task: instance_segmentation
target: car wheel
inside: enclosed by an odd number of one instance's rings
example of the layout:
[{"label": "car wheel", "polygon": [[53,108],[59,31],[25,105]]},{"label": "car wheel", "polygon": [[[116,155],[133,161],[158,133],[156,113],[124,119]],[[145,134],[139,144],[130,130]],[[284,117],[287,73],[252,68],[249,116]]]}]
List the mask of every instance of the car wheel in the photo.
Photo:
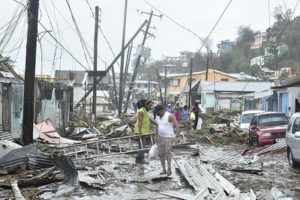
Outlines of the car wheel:
[{"label": "car wheel", "polygon": [[255,146],[259,147],[260,145],[258,141],[258,137],[254,137],[253,140],[253,142],[252,142],[254,146]]},{"label": "car wheel", "polygon": [[248,138],[249,142],[249,145],[253,145],[253,138],[249,133],[249,140]]},{"label": "car wheel", "polygon": [[299,168],[300,167],[300,163],[294,160],[292,152],[290,149],[288,149],[287,154],[289,164],[291,168]]}]

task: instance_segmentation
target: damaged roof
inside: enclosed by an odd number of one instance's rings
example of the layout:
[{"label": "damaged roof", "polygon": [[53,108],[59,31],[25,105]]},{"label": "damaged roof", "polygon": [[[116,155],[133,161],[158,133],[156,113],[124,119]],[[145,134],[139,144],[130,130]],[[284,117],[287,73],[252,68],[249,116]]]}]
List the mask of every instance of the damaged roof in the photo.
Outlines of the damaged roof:
[{"label": "damaged roof", "polygon": [[201,81],[200,84],[198,91],[198,93],[205,92],[242,92],[247,93],[258,92],[268,90],[270,90],[273,85],[273,83],[271,82],[225,82],[219,81],[221,82],[215,82]]},{"label": "damaged roof", "polygon": [[69,81],[73,81],[75,80],[74,84],[82,84],[82,82],[84,78],[86,72],[84,71],[80,71],[62,70],[56,70],[55,73],[55,77],[56,81],[54,82],[59,83],[65,83]]},{"label": "damaged roof", "polygon": [[8,78],[22,80],[21,76],[14,71],[16,70],[14,70],[12,65],[11,64],[13,61],[8,57],[3,57],[0,53],[0,78]]}]

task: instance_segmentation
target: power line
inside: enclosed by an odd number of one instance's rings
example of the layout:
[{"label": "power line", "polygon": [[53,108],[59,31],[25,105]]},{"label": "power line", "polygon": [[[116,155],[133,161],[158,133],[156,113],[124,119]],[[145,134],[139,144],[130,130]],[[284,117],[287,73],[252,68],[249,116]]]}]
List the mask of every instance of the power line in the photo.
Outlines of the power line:
[{"label": "power line", "polygon": [[94,12],[88,0],[86,0],[86,2],[91,12],[93,17],[95,16]]},{"label": "power line", "polygon": [[[217,26],[221,20],[231,4],[233,0],[230,0],[223,11],[211,30],[210,31],[208,35],[205,40],[204,40],[194,32],[182,25],[177,22],[173,19],[167,15],[165,15],[162,11],[151,4],[146,0],[143,1],[148,4],[148,5],[154,9],[159,12],[173,22],[180,27],[187,31],[191,33],[199,39],[202,43],[202,45],[198,51],[197,54],[201,52],[202,48],[206,45],[206,43]],[[184,74],[186,74],[188,69],[187,68]],[[174,89],[171,94],[174,93],[175,89],[174,87]],[[207,47],[210,51],[210,49],[207,44]]]},{"label": "power line", "polygon": [[88,56],[92,63],[93,61],[93,60],[86,46],[86,42],[84,40],[81,32],[79,28],[74,15],[70,4],[69,0],[66,0],[67,5],[70,13],[71,15],[72,20],[74,24],[75,28],[77,32],[77,34],[80,40],[84,55],[86,61],[90,69],[89,63],[87,57]]},{"label": "power line", "polygon": [[[51,37],[61,48],[69,54],[69,56],[70,56],[82,67],[86,70],[89,71],[74,55],[67,49],[62,44],[59,40],[58,42],[58,39],[50,32],[48,30],[39,19],[36,19],[40,25]],[[27,6],[24,4],[16,0],[13,0],[23,6],[25,9],[26,10],[27,10]]]}]

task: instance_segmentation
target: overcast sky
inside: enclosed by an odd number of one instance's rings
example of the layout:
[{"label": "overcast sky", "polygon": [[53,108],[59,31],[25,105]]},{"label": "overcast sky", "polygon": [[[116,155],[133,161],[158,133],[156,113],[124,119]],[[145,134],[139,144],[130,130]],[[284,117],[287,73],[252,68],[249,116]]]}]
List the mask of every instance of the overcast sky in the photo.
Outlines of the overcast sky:
[{"label": "overcast sky", "polygon": [[[208,34],[230,0],[146,0],[164,13],[194,32],[201,37],[205,38]],[[269,24],[269,17],[268,0],[233,0],[230,6],[224,16],[211,36],[213,50],[216,51],[216,44],[222,40],[234,40],[237,36],[236,32],[238,27],[243,25],[248,26],[257,31],[265,31]],[[75,30],[73,22],[65,0],[40,0],[40,17],[41,22],[63,45],[68,50],[87,68],[92,67],[92,63],[90,57],[87,65],[79,38]],[[152,49],[152,59],[160,59],[163,55],[170,56],[177,56],[181,50],[196,51],[201,47],[201,42],[195,36],[179,27],[164,16],[162,19],[153,17],[151,33],[155,34],[156,38],[150,38],[146,41],[146,45]],[[113,51],[117,54],[121,48],[123,14],[125,0],[88,0],[93,10],[97,4],[101,9],[101,22],[100,24],[112,47]],[[55,49],[55,41],[47,34],[41,33],[46,30],[39,25],[43,56],[43,61],[41,64],[41,50],[38,43],[37,54],[37,63],[36,74],[53,74],[55,69],[84,70],[67,52],[58,47],[56,61],[52,67],[52,65]],[[9,43],[2,53],[5,56],[10,56],[15,62],[16,68],[18,72],[24,72],[24,63],[26,40],[26,14],[19,23]],[[84,40],[92,47],[94,34],[94,20],[90,9],[86,0],[69,0],[70,4]],[[151,7],[142,0],[128,0],[128,14],[126,36],[127,41],[130,38],[144,20],[149,16],[142,14],[137,10],[150,12]],[[0,27],[7,23],[14,15],[15,10],[20,5],[13,0],[1,0],[2,4],[0,8]],[[110,63],[114,57],[110,51],[103,37],[101,32],[99,32],[99,58],[98,65],[100,69],[104,69],[105,65]],[[294,8],[298,0],[270,0],[271,14],[271,25],[274,21],[273,14],[274,8],[281,5],[285,8],[284,3],[285,1],[287,8]],[[141,43],[142,35],[135,40],[134,45]],[[296,9],[295,16],[299,15],[300,11],[300,6]],[[92,48],[89,48],[91,57],[93,55]],[[23,41],[20,50],[17,48],[21,43]],[[25,0],[17,0],[21,2],[25,2]],[[50,21],[54,27],[52,29]],[[156,14],[160,13],[154,10]],[[0,33],[4,33],[1,29]],[[50,20],[47,15],[48,12]]]}]

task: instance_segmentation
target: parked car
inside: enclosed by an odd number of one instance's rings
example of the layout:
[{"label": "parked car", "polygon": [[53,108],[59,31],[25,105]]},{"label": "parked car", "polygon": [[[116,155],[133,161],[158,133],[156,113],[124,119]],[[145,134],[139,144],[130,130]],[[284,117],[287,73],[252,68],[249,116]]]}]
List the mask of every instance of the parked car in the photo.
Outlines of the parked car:
[{"label": "parked car", "polygon": [[287,130],[288,119],[284,113],[276,112],[263,112],[265,113],[256,114],[252,119],[249,128],[249,144],[253,144],[259,146],[276,143],[276,139],[277,140],[281,138],[285,138],[286,128]]},{"label": "parked car", "polygon": [[249,131],[249,127],[253,116],[259,113],[260,113],[264,112],[260,110],[250,110],[246,111],[243,111],[241,115],[240,120],[239,126],[243,131],[247,132]]},{"label": "parked car", "polygon": [[291,118],[287,130],[286,134],[287,154],[289,165],[293,168],[299,168],[300,166],[300,113],[295,113]]}]

